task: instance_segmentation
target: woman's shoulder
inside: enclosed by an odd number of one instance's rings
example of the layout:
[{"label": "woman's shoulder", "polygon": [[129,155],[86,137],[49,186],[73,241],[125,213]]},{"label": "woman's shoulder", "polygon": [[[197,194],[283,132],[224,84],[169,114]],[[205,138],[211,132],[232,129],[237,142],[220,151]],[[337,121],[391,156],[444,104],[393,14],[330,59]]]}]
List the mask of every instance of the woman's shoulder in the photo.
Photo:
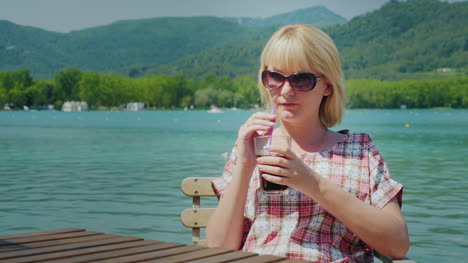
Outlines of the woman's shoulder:
[{"label": "woman's shoulder", "polygon": [[366,152],[370,150],[374,145],[372,140],[369,134],[361,132],[352,132],[348,130],[341,130],[337,132],[343,136],[338,142],[332,149],[336,152],[336,151],[340,152],[341,151],[347,153]]},{"label": "woman's shoulder", "polygon": [[348,142],[366,142],[371,141],[370,135],[366,133],[356,132],[351,132],[350,130],[346,129],[342,130],[336,132],[343,135],[344,135],[342,140]]},{"label": "woman's shoulder", "polygon": [[369,149],[369,145],[371,141],[369,135],[365,133],[359,133],[351,132],[348,130],[343,130],[341,131],[335,132],[343,137],[336,144],[327,151],[323,152],[330,155],[330,156],[343,157],[351,159],[356,159],[362,160],[368,155]]}]

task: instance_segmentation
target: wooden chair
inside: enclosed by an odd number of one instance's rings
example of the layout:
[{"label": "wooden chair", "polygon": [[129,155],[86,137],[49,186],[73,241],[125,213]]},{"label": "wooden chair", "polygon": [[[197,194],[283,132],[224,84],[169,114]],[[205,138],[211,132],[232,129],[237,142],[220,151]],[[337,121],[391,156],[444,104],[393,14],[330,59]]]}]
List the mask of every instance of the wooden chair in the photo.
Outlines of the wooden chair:
[{"label": "wooden chair", "polygon": [[[215,177],[189,177],[184,179],[181,185],[182,192],[193,199],[192,203],[192,207],[184,210],[181,215],[181,221],[184,226],[192,229],[192,242],[194,245],[207,246],[207,241],[201,239],[200,229],[206,228],[209,218],[216,208],[202,208],[200,205],[201,201],[201,197],[216,197],[211,186],[211,182]],[[398,260],[392,258],[384,255],[374,250],[375,257],[376,257],[385,263],[416,263],[416,262],[405,257],[404,259]]]}]

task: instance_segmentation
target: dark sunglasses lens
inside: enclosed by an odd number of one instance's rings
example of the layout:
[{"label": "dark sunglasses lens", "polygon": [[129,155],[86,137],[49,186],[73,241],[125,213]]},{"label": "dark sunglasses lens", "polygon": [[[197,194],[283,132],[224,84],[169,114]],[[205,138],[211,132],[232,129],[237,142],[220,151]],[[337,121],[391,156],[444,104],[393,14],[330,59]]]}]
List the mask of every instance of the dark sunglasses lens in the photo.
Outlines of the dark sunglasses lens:
[{"label": "dark sunglasses lens", "polygon": [[277,89],[281,87],[285,79],[286,78],[282,75],[276,72],[266,71],[265,70],[262,74],[262,81],[264,85],[265,86],[270,89]]},{"label": "dark sunglasses lens", "polygon": [[290,78],[290,83],[292,87],[296,90],[301,91],[306,91],[311,90],[315,87],[316,83],[316,77],[314,74],[310,73],[299,73],[292,75]]}]

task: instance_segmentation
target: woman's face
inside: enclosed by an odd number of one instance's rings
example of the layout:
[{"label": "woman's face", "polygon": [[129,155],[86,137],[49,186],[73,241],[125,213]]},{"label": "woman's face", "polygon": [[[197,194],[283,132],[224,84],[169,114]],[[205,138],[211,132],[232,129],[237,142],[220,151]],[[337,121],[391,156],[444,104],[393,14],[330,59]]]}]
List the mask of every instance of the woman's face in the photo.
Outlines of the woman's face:
[{"label": "woman's face", "polygon": [[[308,121],[316,119],[319,120],[319,111],[321,102],[324,96],[330,95],[332,91],[332,87],[328,85],[325,79],[321,78],[313,89],[308,91],[298,91],[293,89],[288,81],[286,80],[281,88],[273,90],[268,90],[271,104],[277,106],[276,116],[284,122]],[[285,68],[281,68],[272,64],[267,69],[281,73],[286,77],[298,72],[311,72],[306,70],[294,72]]]}]

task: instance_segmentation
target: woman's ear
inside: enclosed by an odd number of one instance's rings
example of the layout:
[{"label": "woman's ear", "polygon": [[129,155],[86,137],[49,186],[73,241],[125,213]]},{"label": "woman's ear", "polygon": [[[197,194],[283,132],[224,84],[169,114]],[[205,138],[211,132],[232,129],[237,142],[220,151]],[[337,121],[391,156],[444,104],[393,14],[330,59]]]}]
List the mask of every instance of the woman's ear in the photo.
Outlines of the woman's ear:
[{"label": "woman's ear", "polygon": [[327,85],[324,92],[324,96],[328,96],[332,94],[333,90],[333,86],[331,84],[327,84]]}]

